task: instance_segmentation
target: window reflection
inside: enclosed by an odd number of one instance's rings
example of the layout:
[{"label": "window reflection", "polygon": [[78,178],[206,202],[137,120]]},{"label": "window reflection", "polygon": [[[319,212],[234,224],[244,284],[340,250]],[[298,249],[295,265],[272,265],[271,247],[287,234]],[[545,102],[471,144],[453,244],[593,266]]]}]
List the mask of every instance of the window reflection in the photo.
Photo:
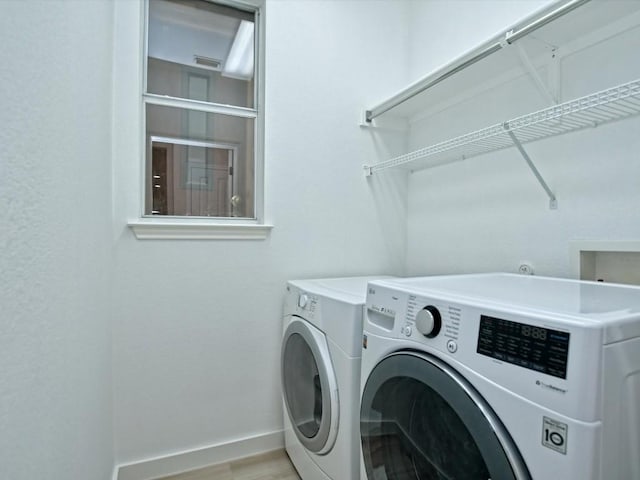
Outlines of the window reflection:
[{"label": "window reflection", "polygon": [[366,459],[371,459],[366,466],[369,478],[385,478],[389,480],[483,480],[490,478],[489,472],[476,443],[460,418],[444,399],[427,385],[412,378],[396,377],[384,383],[374,396],[371,412],[366,412],[366,426],[363,430],[362,444]]}]

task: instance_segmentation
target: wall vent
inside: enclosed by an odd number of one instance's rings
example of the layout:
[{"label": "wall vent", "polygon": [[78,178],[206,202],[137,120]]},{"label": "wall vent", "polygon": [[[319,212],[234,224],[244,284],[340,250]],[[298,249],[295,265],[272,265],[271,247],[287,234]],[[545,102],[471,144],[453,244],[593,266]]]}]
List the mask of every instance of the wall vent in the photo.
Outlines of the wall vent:
[{"label": "wall vent", "polygon": [[194,60],[196,64],[212,69],[220,71],[222,63],[220,60],[198,55],[194,55]]}]

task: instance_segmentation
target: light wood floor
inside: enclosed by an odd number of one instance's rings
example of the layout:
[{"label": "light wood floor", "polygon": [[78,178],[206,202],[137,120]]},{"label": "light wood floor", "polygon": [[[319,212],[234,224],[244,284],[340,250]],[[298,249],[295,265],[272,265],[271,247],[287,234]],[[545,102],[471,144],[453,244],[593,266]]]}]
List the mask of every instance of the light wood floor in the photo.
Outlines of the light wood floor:
[{"label": "light wood floor", "polygon": [[256,456],[204,468],[166,477],[158,480],[301,480],[284,450],[278,450]]}]

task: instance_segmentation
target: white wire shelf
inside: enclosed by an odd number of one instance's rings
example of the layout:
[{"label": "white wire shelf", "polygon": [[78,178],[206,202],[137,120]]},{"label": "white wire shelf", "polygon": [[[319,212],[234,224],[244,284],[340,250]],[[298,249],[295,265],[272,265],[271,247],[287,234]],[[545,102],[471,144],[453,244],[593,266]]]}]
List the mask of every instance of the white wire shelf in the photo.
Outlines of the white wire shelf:
[{"label": "white wire shelf", "polygon": [[401,167],[416,170],[461,160],[515,146],[510,131],[523,144],[595,126],[640,114],[640,79],[634,81],[554,106],[448,140],[381,162],[364,167],[367,175],[390,168]]}]

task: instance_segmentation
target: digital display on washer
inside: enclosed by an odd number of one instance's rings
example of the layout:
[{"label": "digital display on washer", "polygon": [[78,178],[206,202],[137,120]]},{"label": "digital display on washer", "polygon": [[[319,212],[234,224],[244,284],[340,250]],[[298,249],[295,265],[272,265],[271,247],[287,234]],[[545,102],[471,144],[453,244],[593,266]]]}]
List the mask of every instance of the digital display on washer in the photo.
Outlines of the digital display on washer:
[{"label": "digital display on washer", "polygon": [[557,377],[566,379],[570,333],[482,315],[480,321],[480,327],[477,348],[477,353],[529,369]]}]

